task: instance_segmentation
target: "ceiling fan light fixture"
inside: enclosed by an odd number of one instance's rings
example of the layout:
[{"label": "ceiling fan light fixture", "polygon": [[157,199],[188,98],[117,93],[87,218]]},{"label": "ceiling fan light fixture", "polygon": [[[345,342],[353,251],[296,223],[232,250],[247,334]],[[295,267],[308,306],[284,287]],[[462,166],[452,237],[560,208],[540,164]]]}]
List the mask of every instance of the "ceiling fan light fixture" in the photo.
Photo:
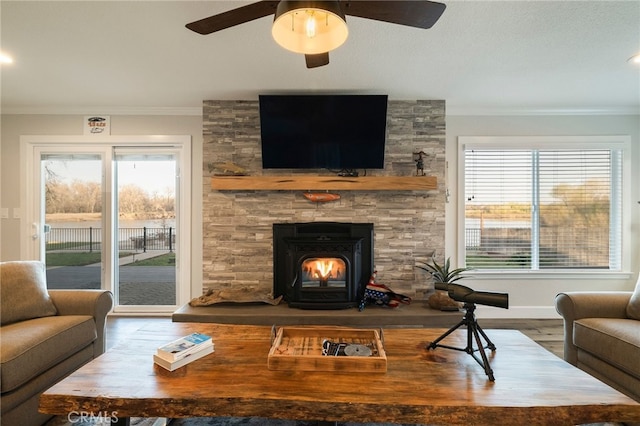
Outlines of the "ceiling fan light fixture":
[{"label": "ceiling fan light fixture", "polygon": [[276,11],[272,28],[272,35],[275,41],[284,48],[293,52],[312,55],[326,53],[342,45],[348,37],[348,30],[344,14],[337,1],[285,1],[279,3]]}]

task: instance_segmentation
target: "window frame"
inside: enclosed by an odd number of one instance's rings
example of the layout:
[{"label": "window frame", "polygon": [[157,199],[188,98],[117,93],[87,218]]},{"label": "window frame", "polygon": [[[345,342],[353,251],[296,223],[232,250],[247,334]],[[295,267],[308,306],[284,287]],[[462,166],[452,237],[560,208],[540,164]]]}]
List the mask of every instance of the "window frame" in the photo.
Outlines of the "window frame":
[{"label": "window frame", "polygon": [[560,269],[556,270],[516,270],[508,269],[474,270],[473,276],[479,278],[502,279],[512,279],[525,277],[545,279],[550,277],[555,278],[559,276],[566,278],[595,279],[624,279],[629,277],[631,244],[630,238],[631,232],[631,139],[629,135],[604,135],[600,136],[459,136],[457,148],[458,155],[457,174],[458,183],[457,210],[457,255],[463,265],[466,257],[465,232],[465,150],[472,149],[503,149],[508,150],[521,149],[525,150],[532,149],[620,149],[622,153],[621,216],[620,215],[621,243],[620,249],[621,271],[587,269],[565,270]]}]

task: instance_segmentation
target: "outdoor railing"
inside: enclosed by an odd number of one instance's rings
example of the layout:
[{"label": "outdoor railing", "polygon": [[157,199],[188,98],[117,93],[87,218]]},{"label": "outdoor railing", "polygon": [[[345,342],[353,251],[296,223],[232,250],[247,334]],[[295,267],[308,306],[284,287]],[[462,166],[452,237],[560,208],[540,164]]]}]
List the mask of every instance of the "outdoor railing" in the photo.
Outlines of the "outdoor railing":
[{"label": "outdoor railing", "polygon": [[[176,236],[174,227],[158,228],[141,227],[143,228],[118,228],[118,246],[119,250],[143,251],[154,250],[173,251],[175,247]],[[102,228],[89,227],[87,228],[50,228],[49,232],[45,233],[46,251],[81,251],[85,252],[100,251],[102,246]]]},{"label": "outdoor railing", "polygon": [[[596,228],[590,228],[586,230],[560,226],[545,226],[540,228],[539,242],[538,242],[541,265],[545,264],[549,267],[564,268],[604,268],[609,266],[609,260],[608,229]],[[531,254],[531,228],[517,227],[508,227],[502,228],[489,227],[485,228],[465,228],[465,245],[466,253],[471,256],[484,255],[490,258],[501,258],[523,260],[530,260]]]}]

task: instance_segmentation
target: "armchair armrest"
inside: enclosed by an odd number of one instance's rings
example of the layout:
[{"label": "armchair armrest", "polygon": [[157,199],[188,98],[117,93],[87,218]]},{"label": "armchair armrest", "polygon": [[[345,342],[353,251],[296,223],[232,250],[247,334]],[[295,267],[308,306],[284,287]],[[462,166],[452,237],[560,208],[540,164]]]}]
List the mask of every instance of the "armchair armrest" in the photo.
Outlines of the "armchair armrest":
[{"label": "armchair armrest", "polygon": [[48,290],[49,294],[58,312],[58,315],[89,315],[93,317],[96,323],[97,337],[96,343],[94,346],[94,358],[104,353],[106,346],[106,317],[113,307],[113,296],[111,292],[106,290]]},{"label": "armchair armrest", "polygon": [[627,318],[626,309],[633,292],[612,291],[610,292],[601,291],[596,292],[570,292],[560,293],[556,296],[555,303],[557,312],[563,317],[564,325],[564,359],[575,366],[577,362],[577,351],[573,341],[573,335],[574,321],[583,318]]},{"label": "armchair armrest", "polygon": [[583,318],[626,318],[626,308],[633,292],[613,291],[609,292],[601,291],[599,292],[571,292],[559,293],[556,297],[556,310],[563,318],[573,320]]}]

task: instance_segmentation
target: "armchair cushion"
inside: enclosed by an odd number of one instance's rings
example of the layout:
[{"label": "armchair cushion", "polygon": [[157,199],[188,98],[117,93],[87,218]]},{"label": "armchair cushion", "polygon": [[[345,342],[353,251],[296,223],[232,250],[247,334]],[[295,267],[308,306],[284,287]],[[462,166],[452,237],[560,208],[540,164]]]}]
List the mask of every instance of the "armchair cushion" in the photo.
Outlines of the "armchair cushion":
[{"label": "armchair cushion", "polygon": [[598,358],[635,377],[640,377],[640,335],[637,321],[632,319],[616,318],[584,318],[576,321],[575,320],[573,341],[575,345]]},{"label": "armchair cushion", "polygon": [[46,272],[44,263],[37,261],[17,261],[13,262],[3,262],[0,266],[0,309],[0,320],[1,326],[19,321],[56,315],[57,311],[47,291],[46,284]]},{"label": "armchair cushion", "polygon": [[0,386],[2,393],[14,390],[68,358],[83,348],[87,347],[97,339],[97,333],[93,317],[85,315],[64,315],[23,321],[2,327],[2,345],[0,349]]},{"label": "armchair cushion", "polygon": [[635,289],[628,304],[626,309],[628,317],[633,319],[640,320],[640,275],[636,284]]}]

